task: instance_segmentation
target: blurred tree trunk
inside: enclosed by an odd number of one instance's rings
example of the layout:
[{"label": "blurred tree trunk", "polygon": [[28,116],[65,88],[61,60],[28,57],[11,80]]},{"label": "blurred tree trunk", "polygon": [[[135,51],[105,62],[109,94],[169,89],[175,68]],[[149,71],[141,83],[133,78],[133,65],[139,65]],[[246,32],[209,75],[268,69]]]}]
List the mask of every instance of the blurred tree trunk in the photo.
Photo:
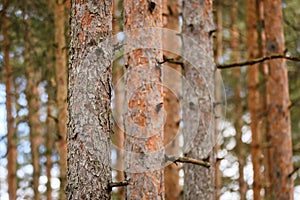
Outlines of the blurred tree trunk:
[{"label": "blurred tree trunk", "polygon": [[[269,174],[272,192],[271,198],[281,200],[293,199],[293,191],[294,185],[293,178],[289,175],[293,171],[292,152],[291,130],[290,123],[290,112],[289,107],[290,103],[288,87],[287,67],[285,59],[277,59],[268,61],[267,90],[268,97],[267,101],[268,119],[268,130],[267,135],[268,139],[271,143],[269,150],[270,159],[268,164],[269,166]],[[264,21],[266,37],[266,55],[279,54],[284,54],[285,48],[284,34],[282,16],[282,1],[278,0],[264,0]]]},{"label": "blurred tree trunk", "polygon": [[[259,79],[259,64],[248,67],[248,106],[251,119],[251,131],[252,135],[251,150],[251,156],[254,176],[253,180],[253,184],[254,200],[260,200],[261,196],[260,194],[262,186],[262,182],[261,175],[262,177],[261,168],[262,156],[261,143],[262,143],[261,139],[260,124],[259,126],[260,118],[259,120],[260,111],[264,109],[260,102]],[[248,56],[247,56],[249,60],[259,57],[258,38],[258,16],[257,5],[256,0],[247,0],[247,42]]]},{"label": "blurred tree trunk", "polygon": [[[123,122],[122,114],[124,106],[124,81],[123,76],[124,74],[123,69],[123,65],[121,64],[119,59],[115,59],[113,63],[113,76],[112,78],[114,86],[114,92],[115,96],[114,101],[114,113],[117,113],[114,116],[114,133],[112,136],[112,140],[116,148],[117,156],[116,163],[116,167],[115,167],[117,175],[116,176],[116,181],[124,181],[124,152],[123,154],[124,146],[124,130],[122,126]],[[115,36],[119,33],[120,27],[121,10],[119,9],[120,1],[118,0],[114,0],[113,3],[113,39],[119,40]],[[125,192],[124,187],[117,187],[117,196],[119,200],[125,199]],[[119,42],[118,41],[114,41],[114,44]]]},{"label": "blurred tree trunk", "polygon": [[[56,94],[55,95],[56,90],[55,71],[55,67],[53,63],[54,55],[54,49],[51,43],[51,47],[49,44],[49,49],[47,52],[46,58],[47,68],[47,78],[46,76],[47,82],[46,91],[48,95],[47,108],[46,130],[45,141],[46,153],[45,151],[46,161],[46,173],[47,179],[46,188],[46,199],[48,200],[52,200],[52,193],[53,191],[51,185],[51,170],[53,166],[53,163],[52,159],[53,151],[55,147],[55,136],[57,132],[56,126],[56,122],[54,118],[55,117],[56,105],[56,98],[55,100]],[[53,0],[47,0],[48,6],[48,11],[51,16],[51,19],[53,19],[53,7],[54,3]],[[52,22],[51,25],[53,25]]]},{"label": "blurred tree trunk", "polygon": [[34,199],[37,200],[41,199],[41,194],[38,189],[39,185],[39,178],[41,173],[40,158],[40,154],[39,149],[42,142],[42,125],[40,119],[40,109],[41,103],[39,90],[38,89],[41,78],[41,74],[33,60],[34,54],[34,50],[32,42],[33,37],[31,30],[31,19],[26,17],[28,10],[28,5],[24,5],[23,20],[25,32],[24,33],[25,48],[24,49],[24,61],[26,66],[25,69],[25,74],[27,83],[25,92],[26,94],[26,98],[28,106],[28,124],[30,128],[30,132],[31,156],[33,168],[33,183]]},{"label": "blurred tree trunk", "polygon": [[110,199],[110,195],[111,191],[108,184],[111,182],[110,147],[110,134],[112,130],[110,120],[111,88],[112,43],[110,38],[112,30],[112,1],[85,1],[72,1],[71,10],[71,34],[69,75],[68,98],[68,112],[69,116],[68,129],[68,163],[67,186],[66,190],[67,194],[67,199]]},{"label": "blurred tree trunk", "polygon": [[[234,88],[234,94],[233,101],[235,106],[234,125],[236,133],[236,145],[235,150],[238,158],[239,168],[239,179],[238,177],[239,186],[240,200],[246,200],[247,185],[244,179],[244,167],[246,163],[246,154],[247,154],[245,145],[242,141],[242,134],[243,118],[242,120],[243,112],[243,100],[240,96],[242,88],[241,73],[240,68],[234,68],[233,71],[233,78],[237,81]],[[238,2],[235,0],[231,0],[231,10],[230,14],[231,22],[231,44],[230,42],[231,50],[231,58],[232,62],[238,61],[239,57],[239,51],[238,47],[239,43],[239,31],[237,25],[237,14]]]},{"label": "blurred tree trunk", "polygon": [[51,170],[53,166],[52,156],[54,147],[54,136],[56,132],[56,123],[53,117],[54,112],[55,108],[55,94],[53,94],[55,90],[55,86],[50,83],[50,81],[49,80],[47,87],[48,100],[47,105],[47,118],[46,123],[47,129],[45,141],[46,149],[46,171],[47,181],[46,185],[47,189],[46,192],[46,196],[47,200],[52,200],[52,196],[51,177]]},{"label": "blurred tree trunk", "polygon": [[[180,115],[180,108],[179,99],[181,95],[181,66],[177,64],[164,63],[163,74],[164,96],[164,107],[166,112],[166,116],[164,127],[164,145],[166,148],[166,154],[172,156],[179,155],[179,142],[178,138],[179,134]],[[179,196],[180,192],[179,177],[179,167],[176,163],[171,163],[165,167],[164,171],[165,191],[165,200],[177,200]],[[169,29],[179,32],[180,30],[179,20],[180,12],[180,6],[178,0],[163,0],[163,27]],[[180,37],[174,38],[176,40],[172,40],[167,34],[163,36],[163,49],[173,49],[175,52],[180,51],[181,42],[180,41]],[[177,55],[170,53],[172,52],[164,51],[163,55],[169,58],[176,57]],[[164,48],[168,46],[171,48]]]},{"label": "blurred tree trunk", "polygon": [[163,94],[161,67],[159,63],[162,61],[162,32],[158,29],[149,29],[148,27],[162,28],[162,4],[161,0],[125,0],[124,5],[125,25],[124,29],[127,34],[125,37],[125,65],[126,69],[125,80],[125,101],[126,111],[124,117],[126,138],[125,139],[125,164],[126,176],[130,181],[126,191],[126,199],[164,199],[164,172],[163,123],[164,117]]},{"label": "blurred tree trunk", "polygon": [[[221,109],[220,105],[222,100],[221,95],[221,88],[222,83],[219,77],[218,78],[218,73],[222,73],[221,72],[217,70],[215,73],[215,99],[216,103],[215,112],[217,114],[215,122],[215,153],[217,156],[220,149],[220,146],[218,142],[219,128],[218,128],[221,122],[220,120],[222,116]],[[216,0],[215,5],[216,3],[216,19],[217,23],[216,42],[215,60],[218,64],[219,63],[222,56],[223,44],[222,32],[223,28],[223,16],[222,18],[223,9],[222,0]],[[219,168],[221,160],[216,160],[215,167],[215,180],[216,196],[216,200],[219,200],[221,195],[222,181],[222,174]]]},{"label": "blurred tree trunk", "polygon": [[[271,200],[271,185],[270,181],[269,172],[270,170],[268,165],[271,155],[269,155],[270,142],[267,135],[268,131],[267,110],[267,103],[268,95],[266,92],[267,79],[268,71],[268,66],[265,61],[264,63],[260,63],[259,67],[261,75],[260,86],[260,91],[262,91],[260,94],[260,98],[261,110],[259,114],[260,120],[260,126],[259,126],[262,137],[262,143],[266,145],[266,148],[262,148],[263,156],[263,163],[264,167],[263,182],[265,192],[264,195],[264,199],[269,200]],[[259,21],[258,28],[258,41],[259,57],[261,57],[266,56],[266,52],[265,45],[266,42],[264,24],[264,4],[263,0],[258,0],[257,5],[257,9]]]},{"label": "blurred tree trunk", "polygon": [[[40,98],[40,94],[38,90],[39,84],[40,76],[39,72],[35,71],[31,61],[25,63],[27,64],[26,71],[27,82],[26,91],[26,97],[28,104],[28,122],[30,129],[30,135],[31,153],[33,169],[33,181],[34,199],[38,200],[41,199],[41,195],[38,189],[39,185],[39,178],[41,173],[40,158],[40,154],[39,149],[42,142],[42,130],[40,118],[40,109],[41,103]],[[25,53],[27,49],[25,46]]]},{"label": "blurred tree trunk", "polygon": [[10,47],[11,45],[9,36],[10,30],[10,24],[9,19],[7,15],[7,11],[9,3],[9,1],[5,1],[3,4],[2,23],[1,28],[3,32],[3,37],[4,59],[4,64],[6,79],[5,85],[6,89],[6,106],[7,128],[7,162],[8,176],[7,174],[8,180],[8,187],[9,199],[13,200],[17,198],[16,191],[17,193],[17,178],[16,174],[17,168],[17,151],[16,136],[16,132],[14,124],[14,118],[12,114],[13,110],[13,71],[12,67],[10,63]]},{"label": "blurred tree trunk", "polygon": [[66,183],[67,159],[67,146],[66,142],[67,128],[67,71],[66,44],[65,37],[66,39],[65,26],[65,0],[56,0],[54,4],[54,9],[55,41],[55,45],[56,49],[55,54],[55,62],[57,90],[56,95],[57,108],[58,118],[58,122],[57,126],[58,136],[57,148],[59,156],[60,178],[60,186],[59,199],[66,199],[65,193]]},{"label": "blurred tree trunk", "polygon": [[190,1],[185,1],[183,5],[183,28],[182,32],[183,42],[183,55],[186,60],[185,65],[185,79],[186,83],[183,84],[183,130],[185,145],[184,150],[185,156],[197,159],[203,159],[209,161],[212,165],[209,169],[200,166],[189,164],[184,164],[184,193],[185,199],[214,199],[215,194],[214,189],[215,172],[214,165],[215,160],[213,147],[214,145],[214,116],[213,112],[214,94],[214,77],[215,67],[213,54],[212,35],[214,28],[212,12],[212,0],[201,1],[197,0]]}]

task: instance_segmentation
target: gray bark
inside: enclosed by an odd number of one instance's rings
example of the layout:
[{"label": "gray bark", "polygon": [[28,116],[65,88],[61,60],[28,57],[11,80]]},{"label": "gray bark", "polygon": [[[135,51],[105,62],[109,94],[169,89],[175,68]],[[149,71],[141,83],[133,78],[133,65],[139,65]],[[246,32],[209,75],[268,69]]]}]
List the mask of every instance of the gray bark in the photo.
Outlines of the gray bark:
[{"label": "gray bark", "polygon": [[111,76],[112,52],[111,43],[109,38],[112,31],[112,0],[96,1],[85,1],[72,1],[71,12],[71,38],[69,74],[68,99],[68,112],[69,116],[68,129],[68,153],[67,194],[67,199],[110,199],[110,192],[109,183],[111,179],[110,152],[110,112]]},{"label": "gray bark", "polygon": [[213,150],[214,140],[214,116],[213,112],[214,90],[214,77],[215,65],[213,60],[212,39],[211,32],[214,28],[212,12],[212,1],[208,0],[203,1],[197,0],[184,1],[183,10],[183,54],[185,61],[185,73],[183,87],[183,121],[184,125],[183,130],[185,144],[184,149],[185,156],[191,157],[197,159],[203,159],[211,162],[212,166],[208,169],[200,166],[188,164],[184,164],[184,193],[185,199],[197,200],[200,199],[214,199],[213,185],[214,179],[214,154]]}]

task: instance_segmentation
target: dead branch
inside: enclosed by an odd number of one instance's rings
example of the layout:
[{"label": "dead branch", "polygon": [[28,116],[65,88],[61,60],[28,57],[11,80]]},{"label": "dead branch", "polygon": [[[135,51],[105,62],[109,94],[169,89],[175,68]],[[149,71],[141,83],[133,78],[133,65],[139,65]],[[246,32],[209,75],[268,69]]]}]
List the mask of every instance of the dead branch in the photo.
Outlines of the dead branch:
[{"label": "dead branch", "polygon": [[203,160],[199,160],[187,157],[178,157],[170,156],[170,157],[166,155],[165,156],[166,163],[168,161],[172,162],[176,164],[179,162],[180,163],[189,163],[202,166],[208,168],[212,165],[208,162]]},{"label": "dead branch", "polygon": [[294,61],[299,62],[300,62],[300,58],[287,55],[270,55],[272,56],[267,56],[259,58],[254,59],[252,60],[248,60],[243,62],[239,62],[227,64],[218,64],[216,65],[218,69],[224,69],[236,67],[240,67],[248,65],[252,65],[263,62],[268,60],[277,59],[285,59]]}]

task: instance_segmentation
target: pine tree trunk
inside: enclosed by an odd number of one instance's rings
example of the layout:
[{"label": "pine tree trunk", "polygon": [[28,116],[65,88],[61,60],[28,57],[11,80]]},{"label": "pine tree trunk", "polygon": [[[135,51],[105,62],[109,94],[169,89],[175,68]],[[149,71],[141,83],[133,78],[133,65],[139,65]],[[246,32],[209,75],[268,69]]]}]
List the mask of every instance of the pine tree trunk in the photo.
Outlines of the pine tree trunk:
[{"label": "pine tree trunk", "polygon": [[200,166],[189,164],[184,164],[184,193],[185,199],[214,199],[215,194],[214,191],[214,162],[215,162],[213,146],[214,146],[214,116],[213,112],[214,92],[214,75],[215,67],[213,58],[212,41],[212,31],[214,28],[212,12],[212,0],[201,1],[197,0],[184,1],[183,8],[183,28],[182,32],[183,42],[183,56],[187,61],[184,66],[185,72],[183,88],[183,125],[184,123],[183,131],[185,144],[184,151],[185,155],[197,159],[204,159],[211,162],[212,166],[208,169]]},{"label": "pine tree trunk", "polygon": [[65,7],[64,2],[66,1],[60,0],[56,0],[54,6],[54,13],[55,35],[55,44],[56,48],[55,55],[56,80],[57,84],[56,100],[57,104],[58,122],[57,126],[58,136],[57,148],[60,159],[59,158],[60,176],[60,186],[59,199],[66,199],[65,193],[66,183],[67,159],[67,145],[66,141],[67,129],[67,68],[66,47],[65,36],[66,38],[65,29]]},{"label": "pine tree trunk", "polygon": [[[287,67],[285,59],[276,59],[268,61],[267,91],[268,97],[267,101],[268,119],[267,117],[268,125],[267,137],[271,143],[269,150],[270,159],[268,164],[269,166],[269,174],[272,192],[271,198],[281,200],[293,199],[293,189],[294,185],[293,178],[289,175],[293,171],[292,152],[292,148],[289,105],[290,105],[288,86]],[[266,55],[279,54],[283,54],[285,50],[284,32],[282,18],[282,2],[279,0],[264,0],[264,21],[266,37]]]},{"label": "pine tree trunk", "polygon": [[[260,124],[259,125],[260,120],[259,115],[263,107],[261,105],[260,100],[259,81],[259,64],[248,67],[248,106],[251,119],[251,131],[252,135],[251,150],[251,156],[254,176],[253,180],[253,184],[254,200],[260,200],[261,198],[260,192],[262,187],[261,170],[262,156],[261,143],[262,143],[261,139]],[[256,0],[247,0],[247,39],[248,59],[250,60],[259,57],[258,42],[258,33],[257,29],[258,25],[258,16],[257,5]]]},{"label": "pine tree trunk", "polygon": [[[166,112],[166,116],[164,128],[164,145],[166,148],[166,154],[172,156],[179,155],[179,142],[178,138],[180,118],[179,114],[180,112],[180,108],[179,99],[181,95],[181,66],[176,64],[165,63],[163,69],[164,100],[164,107]],[[172,163],[165,167],[164,173],[165,191],[165,200],[177,200],[179,196],[180,192],[179,177],[179,165]],[[176,31],[180,31],[179,19],[180,13],[180,6],[178,0],[163,0],[163,27],[172,30]],[[181,43],[179,37],[174,37],[175,41],[171,39],[167,33],[163,37],[163,49],[169,49],[167,46],[171,47],[174,51],[179,52]],[[164,56],[171,58],[179,56],[164,50]]]},{"label": "pine tree trunk", "polygon": [[163,132],[164,108],[163,103],[163,93],[161,69],[160,63],[162,60],[162,35],[161,30],[157,29],[151,31],[148,27],[162,28],[162,4],[161,0],[124,0],[125,30],[127,34],[125,37],[125,65],[126,69],[125,80],[125,101],[126,111],[124,117],[126,138],[125,141],[125,166],[126,176],[130,181],[127,187],[126,196],[127,199],[164,199],[164,172],[163,167],[164,163]]},{"label": "pine tree trunk", "polygon": [[110,38],[112,30],[112,1],[108,0],[102,1],[85,1],[72,1],[71,10],[71,34],[69,75],[68,96],[68,114],[69,118],[68,127],[68,154],[67,193],[67,199],[111,199],[110,195],[111,191],[108,184],[111,182],[110,149],[110,134],[112,130],[110,121],[111,87],[112,44]]},{"label": "pine tree trunk", "polygon": [[12,67],[10,63],[10,41],[9,37],[10,25],[6,10],[8,7],[8,0],[3,4],[2,23],[3,38],[4,58],[4,64],[6,79],[5,83],[6,91],[6,106],[7,128],[7,158],[8,182],[8,187],[9,199],[13,200],[17,198],[17,178],[16,174],[17,170],[17,156],[16,131],[14,125],[14,119],[12,114],[13,110],[13,71]]},{"label": "pine tree trunk", "polygon": [[[243,114],[243,101],[240,96],[242,87],[241,76],[240,68],[235,68],[232,73],[234,78],[236,82],[234,89],[234,95],[233,100],[235,107],[234,126],[236,133],[236,145],[235,150],[237,154],[239,166],[239,179],[238,177],[239,186],[240,200],[246,200],[247,185],[244,179],[244,169],[246,162],[246,151],[244,143],[242,141],[242,130],[243,122],[242,118]],[[239,41],[239,31],[237,27],[237,14],[238,2],[235,0],[231,0],[231,11],[230,15],[231,21],[231,40],[230,44],[232,53],[231,54],[231,58],[232,62],[238,61],[239,55],[239,51],[238,47]]]}]

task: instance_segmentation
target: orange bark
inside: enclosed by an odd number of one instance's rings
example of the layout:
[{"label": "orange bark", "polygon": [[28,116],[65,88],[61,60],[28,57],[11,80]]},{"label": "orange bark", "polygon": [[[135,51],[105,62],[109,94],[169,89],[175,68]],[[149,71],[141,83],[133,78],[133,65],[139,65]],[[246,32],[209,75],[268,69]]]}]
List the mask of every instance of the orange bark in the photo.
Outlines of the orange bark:
[{"label": "orange bark", "polygon": [[160,30],[152,31],[148,32],[148,27],[162,27],[162,4],[160,0],[124,0],[125,30],[127,34],[125,37],[126,41],[125,51],[128,52],[125,56],[126,75],[125,76],[125,104],[127,109],[124,117],[126,138],[125,141],[125,148],[126,152],[125,159],[126,178],[130,179],[126,194],[126,199],[164,199],[164,183],[163,179],[164,175],[163,170],[164,159],[163,140],[163,118],[164,114],[163,101],[163,91],[161,78],[161,67],[158,62],[162,60],[162,38]]},{"label": "orange bark", "polygon": [[[281,200],[293,199],[293,189],[294,185],[293,178],[289,175],[293,171],[292,152],[292,148],[289,105],[290,103],[288,87],[287,65],[285,59],[276,59],[268,61],[267,90],[268,99],[267,100],[267,107],[268,115],[267,119],[268,123],[267,139],[271,142],[271,146],[268,150],[270,155],[268,164],[269,170],[269,175],[271,186],[271,199],[275,198]],[[266,39],[266,55],[279,54],[284,54],[285,46],[284,33],[282,19],[282,2],[279,0],[264,0],[264,16]]]},{"label": "orange bark", "polygon": [[[248,68],[248,104],[251,121],[252,142],[251,143],[251,156],[253,167],[254,177],[253,184],[254,200],[260,200],[261,198],[260,192],[262,187],[261,181],[261,164],[262,160],[261,141],[261,134],[260,129],[259,120],[260,111],[263,110],[260,102],[259,81],[259,64],[257,64]],[[254,0],[247,0],[247,39],[248,59],[257,58],[259,54],[258,49],[258,34],[257,30],[258,16],[256,1]]]}]

